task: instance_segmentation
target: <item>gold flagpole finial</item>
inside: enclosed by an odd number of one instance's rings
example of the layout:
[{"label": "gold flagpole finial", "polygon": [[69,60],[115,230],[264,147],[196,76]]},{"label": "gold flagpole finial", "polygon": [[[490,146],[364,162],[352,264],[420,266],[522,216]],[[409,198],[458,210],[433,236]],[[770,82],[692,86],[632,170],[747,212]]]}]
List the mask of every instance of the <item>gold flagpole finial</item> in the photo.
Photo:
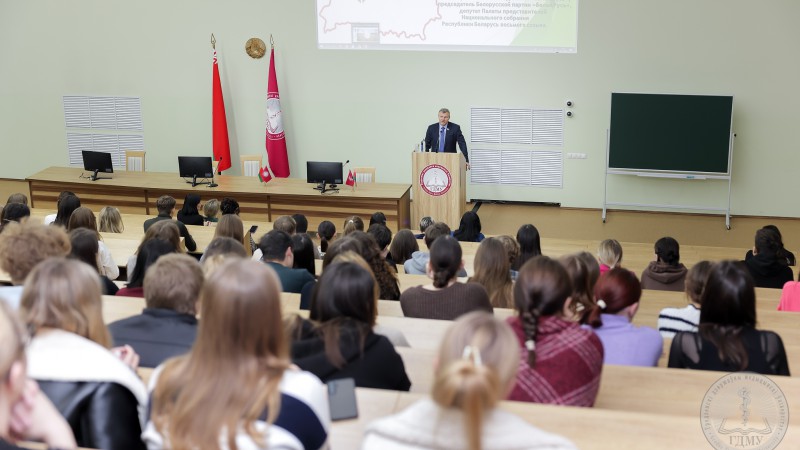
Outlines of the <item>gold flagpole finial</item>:
[{"label": "gold flagpole finial", "polygon": [[211,41],[212,49],[215,49],[216,40],[214,35],[212,32],[211,37]]},{"label": "gold flagpole finial", "polygon": [[274,40],[272,34],[270,36],[270,41],[271,49],[274,49]]}]

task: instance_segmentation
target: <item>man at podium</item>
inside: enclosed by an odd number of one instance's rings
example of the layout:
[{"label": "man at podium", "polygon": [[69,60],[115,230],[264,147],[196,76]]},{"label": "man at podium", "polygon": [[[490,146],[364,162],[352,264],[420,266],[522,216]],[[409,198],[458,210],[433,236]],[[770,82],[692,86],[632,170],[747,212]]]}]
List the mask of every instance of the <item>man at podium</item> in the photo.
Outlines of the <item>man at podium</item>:
[{"label": "man at podium", "polygon": [[463,154],[467,164],[467,168],[469,168],[469,163],[468,152],[466,142],[459,125],[454,123],[450,122],[450,111],[446,108],[441,108],[438,113],[438,123],[431,124],[427,130],[425,138],[425,151],[456,153],[456,143]]}]

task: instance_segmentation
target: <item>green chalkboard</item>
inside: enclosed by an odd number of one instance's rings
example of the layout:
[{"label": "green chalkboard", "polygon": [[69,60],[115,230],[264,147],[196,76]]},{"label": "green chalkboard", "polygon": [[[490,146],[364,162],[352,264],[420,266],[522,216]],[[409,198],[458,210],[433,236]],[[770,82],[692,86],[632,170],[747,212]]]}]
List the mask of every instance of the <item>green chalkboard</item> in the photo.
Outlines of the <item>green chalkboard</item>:
[{"label": "green chalkboard", "polygon": [[733,96],[652,94],[631,93],[612,93],[608,169],[648,170],[683,173],[709,173],[728,174]]}]

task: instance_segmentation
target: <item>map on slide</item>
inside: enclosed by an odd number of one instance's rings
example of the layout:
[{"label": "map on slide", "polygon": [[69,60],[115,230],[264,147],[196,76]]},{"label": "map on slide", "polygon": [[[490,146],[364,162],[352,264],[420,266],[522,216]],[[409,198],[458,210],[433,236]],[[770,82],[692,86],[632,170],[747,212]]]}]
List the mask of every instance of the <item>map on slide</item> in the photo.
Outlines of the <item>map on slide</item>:
[{"label": "map on slide", "polygon": [[325,49],[378,49],[535,52],[577,53],[577,20],[578,0],[488,0],[484,1],[460,0],[447,1],[435,0],[317,0],[318,46]]}]

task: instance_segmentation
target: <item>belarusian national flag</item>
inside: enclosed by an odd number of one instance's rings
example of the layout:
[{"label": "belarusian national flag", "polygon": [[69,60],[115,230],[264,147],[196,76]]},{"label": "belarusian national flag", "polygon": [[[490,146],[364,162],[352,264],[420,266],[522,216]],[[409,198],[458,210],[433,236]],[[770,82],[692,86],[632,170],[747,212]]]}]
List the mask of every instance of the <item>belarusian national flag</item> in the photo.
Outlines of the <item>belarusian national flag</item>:
[{"label": "belarusian national flag", "polygon": [[266,150],[268,158],[269,166],[276,177],[284,178],[290,176],[290,171],[284,130],[282,120],[282,113],[274,60],[274,47],[271,52],[268,80],[267,109],[266,136]]},{"label": "belarusian national flag", "polygon": [[355,186],[356,184],[356,178],[355,180],[356,174],[351,169],[348,173],[348,176],[346,181],[345,184],[349,186]]},{"label": "belarusian national flag", "polygon": [[231,167],[231,160],[226,117],[223,96],[220,79],[216,50],[214,48],[213,55],[212,112],[212,143],[214,160],[218,162],[217,172],[221,172]]}]

